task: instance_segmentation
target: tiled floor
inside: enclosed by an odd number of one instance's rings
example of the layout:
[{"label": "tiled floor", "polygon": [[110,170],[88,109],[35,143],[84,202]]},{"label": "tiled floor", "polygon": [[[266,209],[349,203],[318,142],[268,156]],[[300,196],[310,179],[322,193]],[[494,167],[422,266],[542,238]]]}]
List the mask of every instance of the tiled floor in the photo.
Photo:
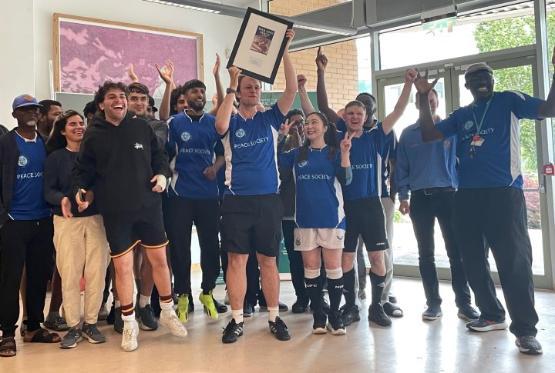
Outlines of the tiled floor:
[{"label": "tiled floor", "polygon": [[[294,337],[288,342],[278,342],[268,332],[266,314],[257,312],[254,317],[246,320],[245,334],[236,344],[224,345],[220,342],[222,329],[229,318],[225,315],[218,321],[209,321],[198,304],[195,312],[188,324],[189,337],[183,341],[169,335],[164,329],[153,332],[141,332],[139,339],[140,347],[136,352],[126,353],[119,348],[120,336],[105,324],[101,328],[108,338],[108,342],[100,346],[82,342],[74,350],[60,350],[57,345],[41,345],[25,344],[18,339],[18,356],[0,360],[0,372],[170,372],[366,372],[489,372],[555,372],[555,294],[551,292],[537,292],[537,307],[540,318],[538,337],[544,346],[544,354],[536,358],[520,354],[514,345],[514,337],[507,331],[498,331],[482,334],[472,334],[467,331],[463,322],[457,318],[449,283],[441,284],[444,318],[434,322],[423,322],[420,317],[424,306],[423,291],[419,280],[398,278],[394,283],[394,291],[406,315],[394,321],[391,328],[370,327],[366,320],[366,303],[362,304],[362,320],[348,328],[346,336],[311,335],[312,318],[310,314],[295,315],[289,312],[282,315]],[[283,301],[290,305],[294,300],[291,283],[284,280],[281,285]],[[217,298],[222,299],[224,294],[223,286],[216,289]],[[198,287],[200,276],[195,272],[195,283]]]}]

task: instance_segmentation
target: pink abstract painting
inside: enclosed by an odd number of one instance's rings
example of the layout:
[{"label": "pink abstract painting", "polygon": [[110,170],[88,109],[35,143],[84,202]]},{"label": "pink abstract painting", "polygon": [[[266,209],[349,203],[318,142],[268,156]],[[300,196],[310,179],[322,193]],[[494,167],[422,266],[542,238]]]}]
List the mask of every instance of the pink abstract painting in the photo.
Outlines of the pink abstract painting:
[{"label": "pink abstract painting", "polygon": [[161,97],[165,86],[156,69],[155,64],[162,66],[168,58],[175,64],[174,80],[178,86],[191,79],[199,77],[198,72],[197,38],[193,36],[182,35],[96,24],[60,19],[59,24],[59,66],[60,92],[69,93],[92,94],[106,80],[130,82],[126,69],[132,64],[140,82],[148,87],[151,95],[155,97]]}]

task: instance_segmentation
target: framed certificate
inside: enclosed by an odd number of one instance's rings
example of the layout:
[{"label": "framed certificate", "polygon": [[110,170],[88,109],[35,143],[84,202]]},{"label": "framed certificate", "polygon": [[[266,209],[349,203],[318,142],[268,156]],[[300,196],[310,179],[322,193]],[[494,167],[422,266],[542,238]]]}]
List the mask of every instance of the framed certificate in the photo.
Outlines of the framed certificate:
[{"label": "framed certificate", "polygon": [[285,35],[287,30],[293,27],[293,23],[270,14],[259,11],[249,7],[246,13],[228,63],[226,67],[235,66],[241,69],[243,74],[268,83],[273,84],[278,69],[286,46],[287,40]]}]

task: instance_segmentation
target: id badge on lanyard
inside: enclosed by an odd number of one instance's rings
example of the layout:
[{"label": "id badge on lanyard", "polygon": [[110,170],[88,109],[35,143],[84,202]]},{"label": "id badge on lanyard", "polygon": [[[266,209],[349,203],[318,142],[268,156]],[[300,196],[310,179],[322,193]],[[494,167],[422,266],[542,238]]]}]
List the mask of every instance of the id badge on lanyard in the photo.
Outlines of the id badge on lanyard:
[{"label": "id badge on lanyard", "polygon": [[474,111],[472,111],[473,118],[476,125],[476,133],[472,137],[470,145],[470,158],[474,158],[476,153],[477,149],[481,147],[486,139],[479,135],[486,115],[489,109],[490,104],[493,96],[487,102],[480,122],[477,121]]}]

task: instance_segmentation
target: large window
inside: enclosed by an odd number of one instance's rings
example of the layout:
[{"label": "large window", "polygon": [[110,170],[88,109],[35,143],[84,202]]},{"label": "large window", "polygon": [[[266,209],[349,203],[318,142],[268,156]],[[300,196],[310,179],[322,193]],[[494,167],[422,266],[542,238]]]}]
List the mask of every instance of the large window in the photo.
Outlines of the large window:
[{"label": "large window", "polygon": [[455,19],[442,20],[427,24],[410,26],[405,28],[380,33],[380,57],[381,69],[389,69],[407,65],[408,60],[412,64],[417,64],[459,57],[528,45],[535,43],[535,33],[532,0],[522,3],[481,12],[476,10],[469,14],[461,14]]}]

